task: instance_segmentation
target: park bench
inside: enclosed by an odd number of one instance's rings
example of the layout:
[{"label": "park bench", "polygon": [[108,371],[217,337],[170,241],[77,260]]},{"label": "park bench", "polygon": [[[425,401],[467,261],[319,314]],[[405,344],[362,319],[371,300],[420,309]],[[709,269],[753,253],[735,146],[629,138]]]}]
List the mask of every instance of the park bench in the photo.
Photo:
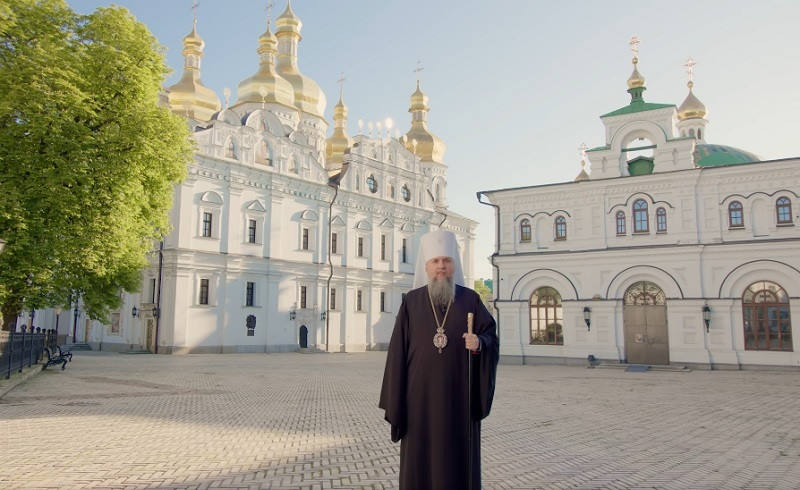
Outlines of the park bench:
[{"label": "park bench", "polygon": [[44,349],[47,356],[47,360],[45,364],[42,369],[46,369],[48,366],[57,364],[62,363],[62,370],[64,370],[66,366],[67,362],[71,361],[71,351],[68,355],[61,353],[60,347],[58,350],[58,354],[57,355],[55,349],[48,347]]},{"label": "park bench", "polygon": [[72,357],[73,355],[71,351],[65,351],[67,352],[62,351],[62,350],[61,346],[57,345],[55,347],[58,351],[58,356],[64,357],[65,358],[70,362],[72,361]]}]

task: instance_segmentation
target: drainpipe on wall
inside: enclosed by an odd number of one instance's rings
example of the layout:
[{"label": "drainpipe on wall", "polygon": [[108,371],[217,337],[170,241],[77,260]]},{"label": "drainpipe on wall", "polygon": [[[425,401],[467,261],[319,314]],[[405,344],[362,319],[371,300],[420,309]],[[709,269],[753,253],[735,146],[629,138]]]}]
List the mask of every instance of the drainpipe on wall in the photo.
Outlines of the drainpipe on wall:
[{"label": "drainpipe on wall", "polygon": [[[493,207],[495,210],[496,236],[495,241],[495,250],[491,257],[491,264],[495,271],[493,286],[493,292],[494,300],[492,301],[495,311],[498,312],[496,320],[498,341],[500,341],[500,318],[497,303],[500,298],[500,279],[499,266],[496,266],[495,259],[499,252],[500,228],[500,223],[499,206],[488,202],[484,202],[481,198],[485,195],[485,191],[480,191],[475,194],[479,203]],[[525,361],[524,346],[521,345],[522,364],[524,365]]]},{"label": "drainpipe on wall", "polygon": [[[332,235],[332,223],[333,219],[332,210],[334,204],[337,198],[341,180],[349,167],[349,161],[344,161],[340,172],[328,180],[328,185],[334,189],[334,194],[329,205],[328,224],[328,239],[327,256],[329,268],[329,273],[326,286],[325,309],[325,338],[326,352],[330,352],[329,347],[330,311],[330,286],[334,271],[334,267],[332,263],[332,253],[331,249]],[[349,155],[350,149],[345,149],[345,155]]]},{"label": "drainpipe on wall", "polygon": [[154,352],[158,355],[159,337],[159,331],[161,312],[161,307],[160,309],[161,302],[162,282],[163,260],[163,253],[164,243],[163,239],[160,241],[159,252],[158,283],[157,288],[157,297],[155,321],[155,343]]}]

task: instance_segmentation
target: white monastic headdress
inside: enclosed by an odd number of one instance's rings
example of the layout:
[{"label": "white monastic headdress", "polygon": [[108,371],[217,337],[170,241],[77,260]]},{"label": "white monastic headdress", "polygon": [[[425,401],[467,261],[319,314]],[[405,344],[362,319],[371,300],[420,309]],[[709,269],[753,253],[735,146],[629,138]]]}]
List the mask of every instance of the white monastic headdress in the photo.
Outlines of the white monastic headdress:
[{"label": "white monastic headdress", "polygon": [[457,243],[455,235],[449,231],[439,230],[427,233],[421,237],[419,252],[417,257],[414,282],[415,289],[423,286],[427,284],[429,280],[425,268],[427,261],[436,257],[445,256],[450,257],[454,263],[453,283],[458,285],[465,286],[464,281],[464,275]]}]

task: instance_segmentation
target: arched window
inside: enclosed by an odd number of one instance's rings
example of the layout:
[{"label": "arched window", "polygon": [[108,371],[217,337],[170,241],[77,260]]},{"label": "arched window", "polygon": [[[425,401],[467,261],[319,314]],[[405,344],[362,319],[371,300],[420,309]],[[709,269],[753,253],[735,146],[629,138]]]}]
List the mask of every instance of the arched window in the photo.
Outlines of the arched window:
[{"label": "arched window", "polygon": [[616,214],[616,235],[626,235],[626,221],[625,212],[620,210]]},{"label": "arched window", "polygon": [[567,225],[566,220],[563,216],[559,216],[554,220],[555,234],[555,240],[566,240],[567,236]]},{"label": "arched window", "polygon": [[699,129],[697,131],[697,137],[698,139],[702,139],[702,131],[703,130]]},{"label": "arched window", "polygon": [[634,233],[645,233],[649,232],[649,227],[648,206],[647,202],[642,199],[638,199],[633,203],[634,225]]},{"label": "arched window", "polygon": [[780,197],[776,202],[776,206],[777,224],[792,224],[791,207],[791,201],[786,197]]},{"label": "arched window", "polygon": [[667,233],[667,217],[665,208],[659,207],[656,211],[656,225],[657,225],[656,229],[657,233]]},{"label": "arched window", "polygon": [[689,130],[689,135],[692,137],[696,136],[695,135],[695,131],[693,128]]},{"label": "arched window", "polygon": [[563,335],[562,328],[563,314],[560,294],[554,288],[548,287],[540,287],[532,295],[529,302],[530,308],[530,319],[531,323],[530,344],[536,344],[563,345]]},{"label": "arched window", "polygon": [[623,301],[624,305],[653,306],[660,306],[666,304],[666,296],[662,289],[657,285],[648,281],[640,281],[631,285],[625,292]]},{"label": "arched window", "polygon": [[440,192],[440,185],[438,182],[435,187],[435,199],[438,203],[441,199]]},{"label": "arched window", "polygon": [[263,140],[259,143],[256,155],[256,161],[267,165],[272,167],[272,156],[271,151],[267,145],[266,141]]},{"label": "arched window", "polygon": [[232,138],[228,138],[226,145],[225,156],[227,158],[235,159],[236,158],[235,149],[234,143]]},{"label": "arched window", "polygon": [[296,157],[292,156],[290,160],[290,171],[294,173],[298,174],[300,169],[300,165]]},{"label": "arched window", "polygon": [[728,209],[729,224],[729,228],[739,228],[743,227],[743,208],[742,204],[738,201],[734,201],[729,204]]},{"label": "arched window", "polygon": [[520,224],[520,242],[527,243],[531,241],[531,227],[529,219],[523,219]]},{"label": "arched window", "polygon": [[789,298],[782,286],[770,281],[759,281],[749,286],[745,291],[742,298],[743,312],[743,325],[746,350],[765,350],[792,351],[791,328],[789,306]]}]

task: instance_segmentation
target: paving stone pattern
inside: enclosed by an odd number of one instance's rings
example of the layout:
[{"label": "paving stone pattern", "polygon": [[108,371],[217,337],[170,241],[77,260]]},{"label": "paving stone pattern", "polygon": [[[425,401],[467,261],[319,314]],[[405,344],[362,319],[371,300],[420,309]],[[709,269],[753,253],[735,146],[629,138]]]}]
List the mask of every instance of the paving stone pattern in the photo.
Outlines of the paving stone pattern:
[{"label": "paving stone pattern", "polygon": [[[203,488],[282,489],[396,489],[400,446],[389,441],[389,429],[377,404],[385,354],[268,354],[166,356],[78,353],[66,370],[47,370],[0,398],[0,488],[198,489]],[[482,446],[484,489],[800,489],[800,376],[795,372],[659,372],[629,373],[619,370],[548,366],[501,366],[493,412],[484,423]]]}]

